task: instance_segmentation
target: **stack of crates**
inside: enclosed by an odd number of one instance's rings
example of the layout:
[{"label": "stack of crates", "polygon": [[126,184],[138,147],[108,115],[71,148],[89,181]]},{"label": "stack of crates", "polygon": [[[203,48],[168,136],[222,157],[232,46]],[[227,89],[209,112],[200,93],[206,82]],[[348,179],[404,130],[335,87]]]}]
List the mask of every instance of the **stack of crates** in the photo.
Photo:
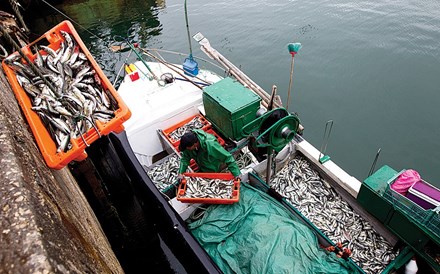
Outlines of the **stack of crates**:
[{"label": "stack of crates", "polygon": [[[202,115],[198,114],[197,114],[181,121],[178,123],[164,130],[163,131],[164,135],[169,143],[172,145],[177,152],[180,152],[179,148],[180,140],[181,139],[174,139],[171,135],[172,132],[182,127],[185,127],[188,123],[194,119],[199,119],[201,122],[201,127],[196,129],[200,129],[208,133],[214,135],[219,143],[224,147],[226,143],[223,138],[218,135],[213,129],[211,123],[205,119]],[[198,171],[198,167],[195,161],[191,160],[190,164],[190,168],[194,171]]]},{"label": "stack of crates", "polygon": [[171,133],[180,128],[185,126],[194,119],[198,119],[200,121],[201,127],[199,128],[190,128],[193,129],[201,129],[205,131],[206,131],[211,128],[211,126],[210,122],[205,119],[202,115],[198,114],[197,114],[181,121],[178,123],[162,131],[169,142],[173,147],[178,148],[178,147],[180,143],[180,138],[176,139],[171,135]]}]

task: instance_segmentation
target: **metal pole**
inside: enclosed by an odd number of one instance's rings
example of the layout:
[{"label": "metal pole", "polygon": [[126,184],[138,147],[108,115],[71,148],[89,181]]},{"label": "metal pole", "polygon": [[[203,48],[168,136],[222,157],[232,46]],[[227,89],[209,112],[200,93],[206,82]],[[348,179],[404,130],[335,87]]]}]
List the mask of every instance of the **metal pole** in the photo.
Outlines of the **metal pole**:
[{"label": "metal pole", "polygon": [[273,148],[269,146],[267,150],[267,161],[266,178],[266,184],[269,185],[271,174],[272,164],[272,160]]},{"label": "metal pole", "polygon": [[193,58],[192,53],[191,37],[190,36],[189,26],[187,12],[187,1],[185,0],[184,3],[185,18],[187,31],[188,39],[189,43],[190,55],[190,59],[192,59]]},{"label": "metal pole", "polygon": [[371,174],[372,174],[374,170],[379,156],[381,151],[381,148],[379,148],[377,152],[374,160],[369,172],[367,177],[371,176]]},{"label": "metal pole", "polygon": [[286,110],[288,111],[290,100],[290,96],[291,92],[292,82],[294,67],[294,56],[292,55],[291,67],[290,76],[289,86],[288,95],[286,106]]},{"label": "metal pole", "polygon": [[[262,98],[264,107],[266,107],[270,101],[270,97],[268,93],[259,86],[245,74],[227,59],[211,46],[207,38],[204,37],[199,32],[199,37],[203,37],[203,38],[199,40],[195,38],[201,46],[201,50],[207,54],[211,58],[219,62],[223,66],[228,69],[228,73],[229,72],[236,77],[238,81],[239,81],[253,91]],[[275,102],[274,108],[282,106]]]}]

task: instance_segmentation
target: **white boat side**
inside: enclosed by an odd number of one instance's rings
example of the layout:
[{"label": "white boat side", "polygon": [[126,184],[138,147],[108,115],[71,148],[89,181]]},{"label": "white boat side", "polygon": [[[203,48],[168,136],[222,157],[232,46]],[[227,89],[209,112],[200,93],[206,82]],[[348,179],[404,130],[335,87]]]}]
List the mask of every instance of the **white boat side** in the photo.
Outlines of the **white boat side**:
[{"label": "white boat side", "polygon": [[[147,62],[148,66],[155,74],[158,78],[165,73],[171,73],[177,80],[164,86],[160,85],[158,81],[149,79],[146,75],[151,75],[146,66],[138,60],[135,64],[139,71],[139,79],[134,81],[131,80],[129,75],[126,75],[118,90],[119,94],[132,112],[132,117],[124,123],[125,129],[131,146],[140,163],[145,166],[150,166],[152,163],[152,157],[165,149],[162,146],[160,138],[157,131],[160,129],[165,129],[187,118],[199,113],[199,109],[202,105],[202,90],[165,65],[157,62]],[[200,70],[197,78],[185,76],[192,81],[205,81],[208,83],[215,83],[223,78],[207,70]]]}]

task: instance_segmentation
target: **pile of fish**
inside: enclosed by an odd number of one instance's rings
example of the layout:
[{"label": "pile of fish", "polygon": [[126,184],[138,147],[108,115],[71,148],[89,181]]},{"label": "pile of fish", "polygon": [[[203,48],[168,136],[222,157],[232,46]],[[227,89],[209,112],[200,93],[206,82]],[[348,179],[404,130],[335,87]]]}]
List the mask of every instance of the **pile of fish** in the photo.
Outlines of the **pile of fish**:
[{"label": "pile of fish", "polygon": [[59,49],[55,50],[47,46],[33,46],[36,55],[33,64],[22,62],[20,54],[14,53],[4,60],[15,72],[17,80],[29,96],[32,103],[32,110],[38,113],[57,146],[57,152],[67,152],[71,147],[70,139],[80,138],[88,145],[83,136],[92,127],[100,134],[96,126],[96,121],[108,122],[115,116],[114,111],[117,107],[117,103],[109,91],[104,89],[101,84],[101,80],[92,67],[86,56],[69,33],[61,31],[64,40],[60,45]]},{"label": "pile of fish", "polygon": [[383,237],[373,230],[372,226],[352,209],[335,191],[326,181],[322,179],[316,171],[310,167],[310,163],[298,155],[276,174],[270,182],[270,186],[283,196],[328,237],[335,243],[341,242],[344,248],[348,248],[352,251],[351,258],[367,273],[379,273],[398,255],[393,248]]},{"label": "pile of fish", "polygon": [[186,189],[185,194],[180,197],[190,198],[194,198],[229,199],[233,198],[234,180],[209,179],[205,178],[195,177],[185,177],[186,181]]},{"label": "pile of fish", "polygon": [[194,129],[199,129],[205,126],[206,124],[206,120],[202,119],[201,116],[197,116],[192,119],[192,120],[185,124],[180,127],[176,128],[176,129],[169,133],[169,137],[174,141],[178,141],[186,132],[191,130]]},{"label": "pile of fish", "polygon": [[147,170],[147,174],[157,187],[160,191],[164,190],[171,185],[177,182],[177,178],[179,173],[180,158],[175,154],[171,154],[171,155],[149,168]]},{"label": "pile of fish", "polygon": [[240,169],[242,169],[254,163],[254,157],[249,151],[245,152],[241,150],[236,154],[233,155],[237,164]]}]

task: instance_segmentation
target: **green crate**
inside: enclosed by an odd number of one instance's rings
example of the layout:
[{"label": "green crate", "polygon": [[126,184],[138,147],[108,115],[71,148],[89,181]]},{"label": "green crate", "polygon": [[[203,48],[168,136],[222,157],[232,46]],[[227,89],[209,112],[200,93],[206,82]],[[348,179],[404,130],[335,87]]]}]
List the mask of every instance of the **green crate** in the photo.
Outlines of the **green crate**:
[{"label": "green crate", "polygon": [[440,207],[437,207],[436,210],[431,210],[431,211],[430,215],[425,218],[423,224],[430,230],[439,237],[440,237],[440,215],[439,210],[440,212]]},{"label": "green crate", "polygon": [[385,224],[386,224],[394,211],[392,203],[381,196],[385,193],[388,186],[388,181],[396,175],[397,171],[385,165],[365,180],[361,186],[360,190],[357,197],[357,201],[371,214],[380,221]]},{"label": "green crate", "polygon": [[228,138],[235,140],[238,140],[242,138],[241,133],[242,127],[257,118],[256,114],[260,106],[261,98],[250,90],[231,78],[225,78],[220,81],[205,88],[203,95],[203,102],[206,115],[205,116],[222,134]]},{"label": "green crate", "polygon": [[428,243],[429,239],[428,235],[427,235],[417,222],[410,218],[408,218],[408,214],[399,210],[395,210],[390,220],[387,225],[388,228],[402,239],[409,245],[416,250],[422,251],[426,244]]},{"label": "green crate", "polygon": [[434,235],[440,235],[440,218],[439,213],[435,210],[427,210],[423,208],[411,200],[404,196],[391,189],[391,184],[406,170],[402,170],[387,182],[387,187],[383,197],[392,204],[396,211],[400,211],[410,219],[419,226],[419,229],[427,230]]}]

